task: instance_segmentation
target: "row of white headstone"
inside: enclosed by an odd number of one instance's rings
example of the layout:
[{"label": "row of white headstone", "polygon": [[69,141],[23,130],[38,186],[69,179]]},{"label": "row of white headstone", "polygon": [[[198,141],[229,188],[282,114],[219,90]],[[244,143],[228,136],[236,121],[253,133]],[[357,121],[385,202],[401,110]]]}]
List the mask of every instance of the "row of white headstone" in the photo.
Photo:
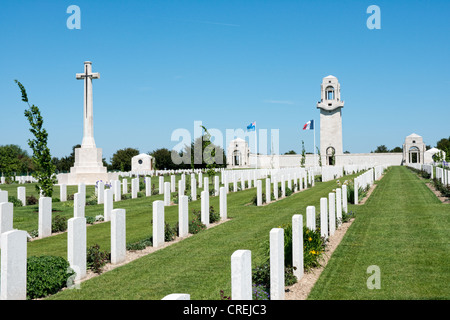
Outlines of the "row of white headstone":
[{"label": "row of white headstone", "polygon": [[450,185],[450,170],[439,167],[435,167],[436,173],[436,179],[440,180],[443,185]]},{"label": "row of white headstone", "polygon": [[[26,176],[15,176],[13,177],[13,181],[15,181],[19,183],[20,184],[31,183],[38,182],[36,181],[38,180],[33,177],[28,175]],[[5,184],[6,182],[6,177],[2,176],[1,178],[0,176],[0,184]]]},{"label": "row of white headstone", "polygon": [[[15,299],[26,299],[27,234],[24,230],[12,230],[13,212],[13,204],[8,202],[1,202],[0,207],[0,230],[1,236],[0,240],[1,256],[1,290],[0,297],[4,300]],[[86,199],[81,188],[81,194],[78,198],[79,193],[75,194],[75,203],[78,203],[80,208],[74,205],[74,217],[68,220],[68,242],[67,246],[68,258],[71,267],[76,273],[75,281],[82,280],[86,275],[86,219],[84,215],[84,204],[81,199]],[[105,221],[111,221],[111,264],[118,264],[124,262],[126,257],[126,214],[125,209],[112,209],[112,189],[104,190],[105,198],[105,211],[110,209],[110,213],[105,213]],[[165,225],[164,201],[158,200],[153,202],[153,247],[157,248],[164,245]],[[39,237],[51,236],[51,198],[42,196],[39,200]],[[181,194],[179,204],[179,237],[187,237],[189,229],[188,197]],[[203,191],[201,196],[202,200],[201,219],[206,226],[210,226],[209,205],[209,191]],[[222,220],[227,220],[227,193],[224,187],[220,187],[220,215]]]},{"label": "row of white headstone", "polygon": [[[285,283],[284,228],[273,228],[270,232],[270,300],[285,300]],[[252,300],[252,273],[251,250],[236,250],[231,257],[231,300]],[[320,203],[320,214],[321,236],[326,238],[334,234],[336,227],[340,226],[342,217],[342,210],[347,213],[347,192],[345,184],[342,189],[337,187],[336,193],[329,193],[329,198],[321,198]],[[303,215],[297,214],[292,217],[292,257],[294,273],[299,281],[304,275],[303,236]],[[312,231],[316,231],[316,218],[314,205],[306,207],[306,227]],[[190,300],[190,294],[180,293],[175,293],[166,296],[161,300]]]}]

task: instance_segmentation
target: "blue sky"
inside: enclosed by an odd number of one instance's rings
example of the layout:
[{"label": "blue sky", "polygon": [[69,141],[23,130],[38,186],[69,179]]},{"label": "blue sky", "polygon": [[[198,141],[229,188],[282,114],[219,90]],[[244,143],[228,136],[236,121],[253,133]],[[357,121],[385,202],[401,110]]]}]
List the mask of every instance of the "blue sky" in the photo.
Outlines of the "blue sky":
[{"label": "blue sky", "polygon": [[[25,85],[30,101],[41,109],[49,135],[49,144],[53,156],[61,157],[70,154],[72,146],[82,141],[83,85],[74,75],[83,71],[83,61],[93,61],[93,72],[100,72],[101,78],[94,81],[94,131],[97,147],[103,148],[103,155],[108,161],[116,150],[131,146],[145,153],[161,147],[173,148],[178,142],[170,140],[174,129],[185,128],[193,135],[194,121],[199,120],[207,127],[222,130],[243,128],[255,120],[259,129],[280,129],[280,153],[293,149],[300,154],[303,139],[308,152],[313,152],[313,134],[300,129],[310,118],[316,121],[316,138],[319,142],[319,112],[315,105],[320,98],[320,86],[323,76],[335,75],[341,84],[341,96],[345,103],[343,111],[343,148],[353,153],[369,152],[384,143],[389,149],[402,145],[405,137],[413,132],[423,136],[425,143],[434,146],[438,140],[450,136],[450,38],[450,0],[422,1],[323,1],[251,0],[189,1],[22,1],[2,0],[0,4],[0,62],[0,145],[17,144],[31,153],[26,141],[30,138],[29,125],[23,113],[27,105],[20,101],[20,92],[13,80],[17,79]],[[369,30],[366,25],[368,5],[377,4],[381,10],[381,30]],[[69,30],[65,24],[70,15],[66,11],[71,4],[81,8],[81,30]]]}]

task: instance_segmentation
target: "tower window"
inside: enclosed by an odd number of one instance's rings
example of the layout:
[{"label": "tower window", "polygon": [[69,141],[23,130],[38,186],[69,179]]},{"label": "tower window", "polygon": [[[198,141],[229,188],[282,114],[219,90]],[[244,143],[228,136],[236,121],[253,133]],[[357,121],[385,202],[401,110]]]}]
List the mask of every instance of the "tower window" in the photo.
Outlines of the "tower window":
[{"label": "tower window", "polygon": [[327,87],[325,91],[325,95],[327,100],[334,100],[334,88],[332,86],[328,86],[330,87]]}]

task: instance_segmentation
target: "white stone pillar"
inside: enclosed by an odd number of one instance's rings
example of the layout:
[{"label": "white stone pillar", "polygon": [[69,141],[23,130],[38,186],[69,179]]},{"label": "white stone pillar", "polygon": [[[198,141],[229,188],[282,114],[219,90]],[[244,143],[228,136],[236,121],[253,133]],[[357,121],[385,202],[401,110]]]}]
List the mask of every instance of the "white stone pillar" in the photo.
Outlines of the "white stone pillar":
[{"label": "white stone pillar", "polygon": [[231,296],[232,300],[252,300],[252,277],[251,254],[251,250],[237,250],[232,254],[231,259]]},{"label": "white stone pillar", "polygon": [[122,194],[127,194],[128,192],[128,180],[124,178],[123,180],[122,178]]},{"label": "white stone pillar", "polygon": [[203,176],[202,172],[199,172],[198,177],[198,183],[199,183],[198,187],[201,188],[202,188],[203,180]]},{"label": "white stone pillar", "polygon": [[209,191],[205,190],[201,192],[201,221],[207,228],[209,225]]},{"label": "white stone pillar", "polygon": [[220,187],[220,206],[220,215],[222,220],[226,220],[227,218],[227,196],[226,187]]},{"label": "white stone pillar", "polygon": [[170,294],[161,299],[162,300],[190,300],[190,294]]},{"label": "white stone pillar", "polygon": [[347,196],[347,185],[343,185],[342,188],[342,201],[343,211],[346,213],[348,213]]},{"label": "white stone pillar", "polygon": [[186,237],[188,234],[189,230],[189,226],[188,205],[188,196],[182,195],[179,200],[178,208],[179,210],[179,237]]},{"label": "white stone pillar", "polygon": [[178,195],[179,199],[182,195],[185,195],[185,180],[181,179],[178,182]]},{"label": "white stone pillar", "polygon": [[164,176],[159,176],[159,194],[163,194],[164,190],[163,192],[164,184]]},{"label": "white stone pillar", "polygon": [[320,222],[321,236],[327,238],[328,238],[328,215],[327,202],[327,198],[321,198],[320,201]]},{"label": "white stone pillar", "polygon": [[164,204],[165,206],[169,206],[170,204],[170,195],[171,197],[170,188],[170,182],[165,182],[164,185]]},{"label": "white stone pillar", "polygon": [[0,203],[4,202],[8,202],[8,192],[3,190],[4,191],[0,190]]},{"label": "white stone pillar", "polygon": [[99,181],[97,185],[97,204],[103,204],[104,202],[104,195],[105,185],[103,181]]},{"label": "white stone pillar", "polygon": [[299,281],[303,277],[304,271],[303,243],[303,216],[297,214],[292,217],[292,255],[294,271],[293,272]]},{"label": "white stone pillar", "polygon": [[114,209],[111,213],[111,264],[117,264],[125,261],[126,255],[126,213],[125,209]]},{"label": "white stone pillar", "polygon": [[262,182],[261,180],[257,180],[257,206],[262,206]]},{"label": "white stone pillar", "polygon": [[197,199],[197,182],[195,178],[191,178],[191,195],[192,201],[196,201]]},{"label": "white stone pillar", "polygon": [[70,266],[76,273],[76,281],[83,279],[86,275],[87,254],[86,251],[86,218],[76,217],[68,220],[68,245],[67,249],[68,255],[68,259]]},{"label": "white stone pillar", "polygon": [[170,192],[176,192],[176,177],[175,175],[171,175],[170,178],[170,184],[171,188]]},{"label": "white stone pillar", "polygon": [[83,204],[84,207],[86,203],[86,185],[84,183],[80,183],[79,185],[78,183],[78,193],[80,194],[80,198]]},{"label": "white stone pillar", "polygon": [[284,261],[284,230],[281,228],[273,228],[270,232],[270,300],[284,300],[285,296],[285,279],[284,274],[285,270]]},{"label": "white stone pillar", "polygon": [[219,180],[219,176],[215,175],[217,176],[214,176],[214,191],[215,189],[214,193],[216,197],[217,196],[219,195],[219,185],[220,187]]},{"label": "white stone pillar", "polygon": [[146,191],[146,197],[150,197],[151,195],[152,188],[151,181],[151,177],[146,177],[144,178],[146,190],[145,193]]},{"label": "white stone pillar", "polygon": [[337,226],[339,227],[342,223],[342,190],[341,188],[337,188],[336,191],[336,212]]},{"label": "white stone pillar", "polygon": [[115,180],[114,183],[114,201],[116,202],[121,201],[121,195],[120,184],[121,186],[120,180]]},{"label": "white stone pillar", "polygon": [[315,231],[316,227],[316,219],[315,206],[308,206],[306,209],[307,218],[307,222],[306,224],[307,228],[311,230],[311,231]]},{"label": "white stone pillar", "polygon": [[24,187],[19,187],[17,188],[18,200],[20,200],[21,201],[23,206],[26,206],[26,188]]},{"label": "white stone pillar", "polygon": [[204,180],[203,190],[204,190],[208,191],[208,195],[209,193],[209,177],[204,177],[203,181]]},{"label": "white stone pillar", "polygon": [[85,205],[83,201],[83,195],[79,193],[75,193],[74,196],[74,217],[85,217]]},{"label": "white stone pillar", "polygon": [[274,197],[275,201],[277,201],[279,197],[278,190],[279,192],[278,186],[278,182],[276,177],[273,177],[273,181]]},{"label": "white stone pillar", "polygon": [[358,204],[358,192],[359,190],[358,189],[359,181],[356,177],[354,180],[354,204]]},{"label": "white stone pillar", "polygon": [[164,219],[165,221],[164,212],[164,202],[160,200],[158,200],[153,202],[153,247],[155,248],[159,247],[163,245],[165,240],[164,237]]},{"label": "white stone pillar", "polygon": [[282,192],[281,197],[283,198],[285,197],[286,185],[284,177],[284,175],[281,175],[281,194]]},{"label": "white stone pillar", "polygon": [[270,178],[266,178],[266,186],[265,190],[266,196],[266,203],[270,203],[271,201],[271,182]]},{"label": "white stone pillar", "polygon": [[48,197],[42,197],[40,198],[39,199],[39,220],[38,233],[40,238],[51,236],[52,232],[52,198]]},{"label": "white stone pillar", "polygon": [[[8,202],[1,202],[0,205],[0,235],[13,229],[13,204]],[[0,238],[0,248],[2,247],[1,240]]]},{"label": "white stone pillar", "polygon": [[104,191],[104,221],[110,221],[111,219],[111,213],[113,209],[113,190],[111,189],[107,189],[105,190]]},{"label": "white stone pillar", "polygon": [[2,245],[1,256],[1,281],[0,300],[26,300],[27,284],[27,232],[20,230],[11,230],[1,234],[1,241]]},{"label": "white stone pillar", "polygon": [[334,235],[336,228],[336,218],[335,207],[336,199],[335,194],[336,193],[332,192],[330,193],[329,194],[329,199],[328,203],[329,209],[329,215],[328,213],[329,219],[329,234],[330,236]]}]

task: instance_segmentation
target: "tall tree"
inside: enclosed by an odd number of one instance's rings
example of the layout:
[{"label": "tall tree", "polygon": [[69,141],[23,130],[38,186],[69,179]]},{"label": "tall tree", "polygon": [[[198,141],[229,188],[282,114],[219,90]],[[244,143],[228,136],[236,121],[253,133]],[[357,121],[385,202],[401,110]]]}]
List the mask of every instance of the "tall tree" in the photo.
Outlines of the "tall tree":
[{"label": "tall tree", "polygon": [[47,131],[43,127],[43,118],[38,107],[34,105],[30,106],[25,88],[19,81],[15,80],[21,90],[22,100],[28,104],[29,109],[26,109],[24,113],[29,122],[31,127],[29,130],[33,135],[35,139],[29,139],[28,142],[29,147],[33,150],[33,154],[32,158],[35,166],[35,171],[31,174],[38,181],[36,187],[37,191],[42,191],[42,194],[47,197],[51,197],[53,193],[53,185],[57,183],[57,180],[55,174],[55,167],[52,161],[50,150],[47,145],[48,135]]},{"label": "tall tree", "polygon": [[139,150],[134,148],[124,148],[126,149],[121,149],[117,151],[113,155],[111,159],[111,166],[112,170],[127,171],[131,171],[131,161],[133,156],[139,155]]},{"label": "tall tree", "polygon": [[446,161],[450,161],[450,136],[448,139],[444,138],[438,141],[436,147],[437,148],[445,152],[446,154]]},{"label": "tall tree", "polygon": [[382,145],[378,146],[375,150],[374,153],[385,153],[389,152],[388,148],[384,145]]}]

